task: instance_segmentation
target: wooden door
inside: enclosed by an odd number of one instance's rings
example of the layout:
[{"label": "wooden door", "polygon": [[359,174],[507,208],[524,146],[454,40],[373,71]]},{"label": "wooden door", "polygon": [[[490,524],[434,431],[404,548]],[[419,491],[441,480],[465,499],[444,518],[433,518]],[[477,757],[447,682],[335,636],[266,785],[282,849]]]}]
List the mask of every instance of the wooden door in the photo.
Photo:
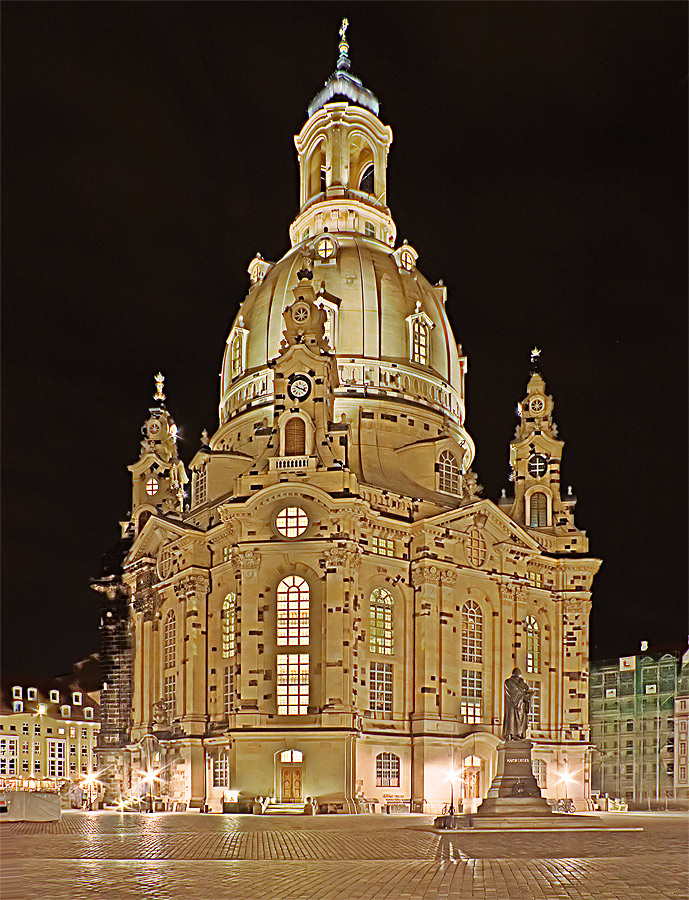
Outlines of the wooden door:
[{"label": "wooden door", "polygon": [[282,785],[281,796],[282,802],[301,801],[302,797],[302,767],[290,765],[288,766],[282,766]]}]

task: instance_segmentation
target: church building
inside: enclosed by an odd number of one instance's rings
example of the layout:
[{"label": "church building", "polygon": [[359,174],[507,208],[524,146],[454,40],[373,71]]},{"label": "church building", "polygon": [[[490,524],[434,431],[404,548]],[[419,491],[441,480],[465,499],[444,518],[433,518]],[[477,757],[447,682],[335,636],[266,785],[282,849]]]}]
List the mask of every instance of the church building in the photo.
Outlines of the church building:
[{"label": "church building", "polygon": [[289,228],[290,249],[275,263],[257,255],[248,266],[249,286],[226,340],[220,387],[218,428],[204,435],[188,466],[178,457],[176,426],[166,405],[162,375],[144,427],[140,456],[132,465],[132,517],[122,524],[122,541],[92,585],[101,592],[105,663],[100,761],[114,798],[141,791],[141,778],[167,808],[245,809],[257,796],[295,805],[313,797],[321,811],[360,812],[384,807],[438,814],[452,791],[468,810],[484,798],[494,776],[501,731],[504,681],[517,665],[534,692],[529,717],[535,772],[545,796],[584,798],[589,790],[588,633],[592,581],[601,561],[588,555],[587,535],[574,524],[575,497],[559,483],[563,450],[535,350],[514,439],[509,448],[513,496],[485,500],[473,468],[475,448],[465,420],[466,360],[449,324],[447,288],[425,280],[416,248],[398,241],[385,187],[392,130],[380,120],[378,99],[353,75],[343,27],[336,70],[308,107],[308,118],[295,140],[300,176],[300,210]]}]

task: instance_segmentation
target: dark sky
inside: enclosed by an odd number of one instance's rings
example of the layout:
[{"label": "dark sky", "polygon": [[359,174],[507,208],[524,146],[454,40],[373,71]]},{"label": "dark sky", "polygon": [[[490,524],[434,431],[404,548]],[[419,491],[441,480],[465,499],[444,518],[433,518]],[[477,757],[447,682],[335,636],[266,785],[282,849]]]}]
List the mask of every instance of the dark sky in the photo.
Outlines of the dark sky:
[{"label": "dark sky", "polygon": [[280,3],[13,3],[2,4],[3,591],[4,670],[49,674],[68,670],[74,660],[98,648],[98,597],[87,586],[129,509],[129,477],[158,369],[166,373],[167,404],[182,431],[182,454],[190,460],[203,427],[216,428],[220,364],[230,323],[248,286],[246,267],[256,251],[275,261],[289,248],[287,229],[298,208],[298,175],[293,138],[306,119],[305,107],[334,68],[339,20],[347,14],[353,69],[381,100],[381,117],[395,132],[388,167],[389,202],[399,233],[419,250],[419,266],[430,281],[445,280],[452,325],[468,356],[467,425],[477,444],[476,471],[493,500],[508,483],[508,446],[528,375],[529,348],[538,344],[564,447],[563,479],[578,495],[577,520],[604,564],[594,583],[592,657],[634,653],[643,637],[656,646],[681,645],[686,633],[686,528],[687,298],[686,294],[687,10],[685,3]]}]

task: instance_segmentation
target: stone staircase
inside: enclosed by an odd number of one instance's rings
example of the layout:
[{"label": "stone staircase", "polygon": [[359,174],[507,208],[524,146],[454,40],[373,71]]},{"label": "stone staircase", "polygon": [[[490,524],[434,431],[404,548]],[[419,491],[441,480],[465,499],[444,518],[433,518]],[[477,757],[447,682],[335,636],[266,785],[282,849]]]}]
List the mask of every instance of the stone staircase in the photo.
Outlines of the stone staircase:
[{"label": "stone staircase", "polygon": [[304,813],[305,803],[300,801],[298,802],[274,802],[269,803],[265,810],[264,815],[300,815]]}]

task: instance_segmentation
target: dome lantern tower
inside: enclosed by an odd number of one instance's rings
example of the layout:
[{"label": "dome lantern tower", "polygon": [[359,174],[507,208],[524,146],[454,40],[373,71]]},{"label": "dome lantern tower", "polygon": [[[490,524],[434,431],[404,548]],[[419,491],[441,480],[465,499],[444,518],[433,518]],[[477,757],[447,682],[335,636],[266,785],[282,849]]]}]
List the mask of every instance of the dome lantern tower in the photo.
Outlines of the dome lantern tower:
[{"label": "dome lantern tower", "polygon": [[346,18],[340,31],[339,56],[336,69],[308,108],[309,119],[295,139],[300,169],[300,213],[290,227],[290,236],[293,247],[323,232],[352,232],[375,238],[390,246],[395,244],[396,228],[387,207],[386,178],[387,155],[392,141],[392,130],[378,119],[378,99],[350,72],[349,47],[345,38],[347,23]]}]

